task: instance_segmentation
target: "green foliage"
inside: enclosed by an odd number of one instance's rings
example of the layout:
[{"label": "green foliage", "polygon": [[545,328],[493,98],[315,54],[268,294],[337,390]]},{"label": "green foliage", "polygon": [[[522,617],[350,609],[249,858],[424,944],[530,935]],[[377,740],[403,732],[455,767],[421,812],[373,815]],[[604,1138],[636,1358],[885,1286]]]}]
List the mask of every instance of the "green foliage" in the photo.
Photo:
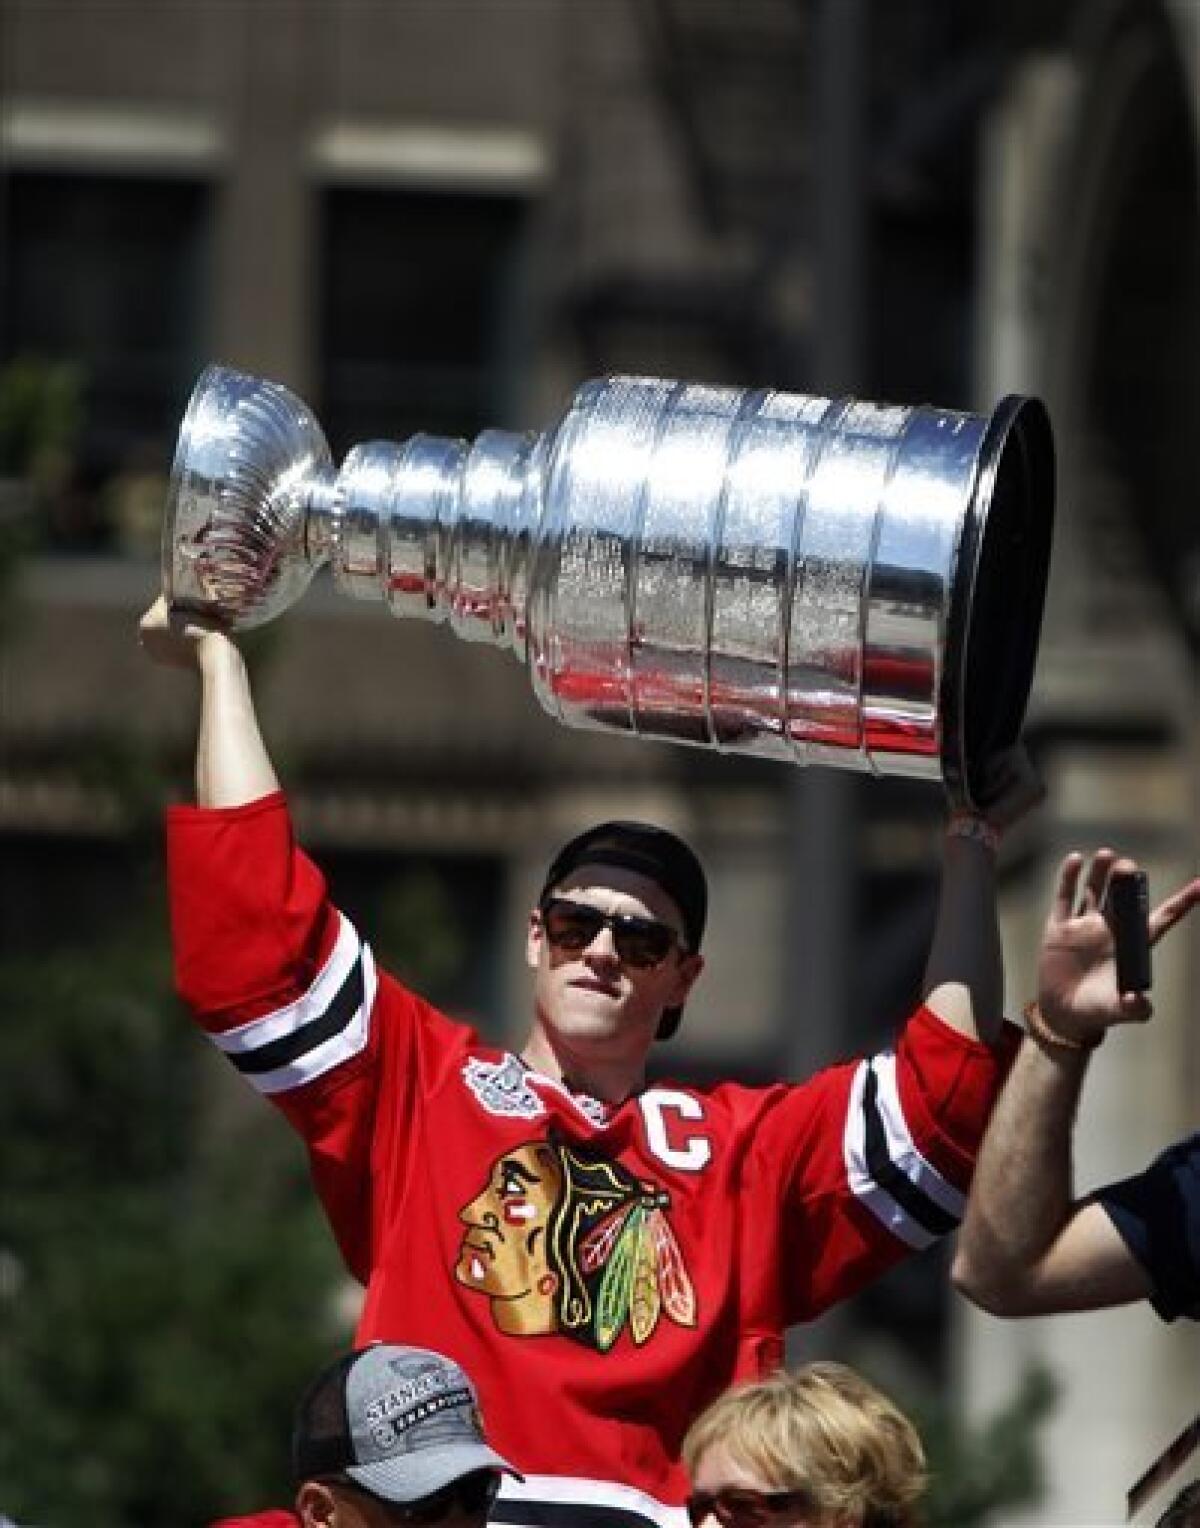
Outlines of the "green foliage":
[{"label": "green foliage", "polygon": [[269,1108],[238,1096],[228,1125],[215,1060],[179,1015],[170,992],[161,915],[132,907],[121,939],[102,948],[80,944],[0,964],[0,1116],[5,1120],[0,1220],[0,1510],[48,1528],[86,1522],[93,1528],[184,1528],[225,1512],[287,1502],[286,1440],[293,1403],[304,1383],[347,1339],[332,1317],[331,1295],[339,1276],[332,1242],[318,1213],[301,1152]]},{"label": "green foliage", "polygon": [[927,1528],[982,1528],[1004,1514],[1037,1506],[1045,1489],[1036,1438],[1041,1425],[1053,1409],[1058,1387],[1048,1371],[1039,1367],[1025,1371],[1013,1400],[978,1429],[969,1428],[959,1413],[940,1407],[913,1405],[910,1410],[925,1442],[931,1470],[931,1486],[926,1508]]},{"label": "green foliage", "polygon": [[82,378],[79,369],[67,363],[48,362],[35,357],[20,357],[0,367],[0,645],[18,627],[20,618],[14,599],[20,565],[37,538],[38,515],[44,501],[68,471],[81,420]]},{"label": "green foliage", "polygon": [[23,355],[0,369],[0,475],[25,477],[38,485],[46,476],[54,476],[72,449],[81,421],[82,374],[76,365]]},{"label": "green foliage", "polygon": [[[152,841],[157,836],[161,819],[163,788],[163,768],[144,738],[137,738],[114,727],[90,732],[86,748],[80,748],[73,762],[75,773],[81,784],[114,803],[123,832],[133,838]],[[181,784],[191,786],[192,772],[190,760],[187,773]]]},{"label": "green foliage", "polygon": [[21,614],[18,604],[21,566],[35,539],[32,497],[25,482],[0,476],[0,647],[20,628]]},{"label": "green foliage", "polygon": [[427,867],[416,867],[396,874],[380,900],[372,930],[373,940],[379,950],[386,951],[387,965],[422,993],[436,993],[459,972],[467,955],[467,943],[453,905],[446,879]]}]

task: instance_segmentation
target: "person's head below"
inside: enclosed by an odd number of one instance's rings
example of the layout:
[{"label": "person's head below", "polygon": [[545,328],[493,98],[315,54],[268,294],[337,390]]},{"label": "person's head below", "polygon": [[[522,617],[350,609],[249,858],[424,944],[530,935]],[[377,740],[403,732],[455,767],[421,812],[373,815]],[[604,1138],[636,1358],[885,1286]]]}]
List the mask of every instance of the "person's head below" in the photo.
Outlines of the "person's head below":
[{"label": "person's head below", "polygon": [[920,1503],[928,1481],[924,1449],[914,1426],[888,1397],[849,1367],[831,1362],[819,1362],[727,1391],[694,1421],[683,1443],[683,1459],[692,1482],[687,1511],[694,1528],[900,1528],[918,1528]]},{"label": "person's head below", "polygon": [[699,952],[707,913],[707,886],[699,859],[681,839],[661,828],[637,822],[614,821],[599,824],[569,841],[553,860],[529,923],[526,958],[535,975],[534,1051],[540,1038],[568,1073],[572,1064],[640,1066],[654,1040],[670,1038],[678,1027],[684,1002],[704,964]]},{"label": "person's head below", "polygon": [[426,1528],[483,1528],[505,1472],[521,1478],[485,1441],[475,1390],[464,1372],[446,1357],[424,1349],[380,1343],[349,1353],[324,1370],[308,1389],[297,1408],[292,1439],[292,1473],[296,1488],[295,1509],[303,1528]]}]

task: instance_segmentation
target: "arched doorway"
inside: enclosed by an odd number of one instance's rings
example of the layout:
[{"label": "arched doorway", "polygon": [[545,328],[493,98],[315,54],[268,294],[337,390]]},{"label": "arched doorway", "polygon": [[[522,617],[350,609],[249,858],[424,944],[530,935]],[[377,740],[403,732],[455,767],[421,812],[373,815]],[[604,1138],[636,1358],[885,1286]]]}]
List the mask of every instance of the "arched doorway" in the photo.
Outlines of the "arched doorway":
[{"label": "arched doorway", "polygon": [[[1105,518],[1115,510],[1125,521],[1195,655],[1200,657],[1200,467],[1196,449],[1200,410],[1200,103],[1193,101],[1176,31],[1158,0],[1129,0],[1104,11],[1082,8],[1096,28],[1084,44],[1085,75],[1071,154],[1062,183],[1067,196],[1054,302],[1047,338],[1052,391],[1076,486],[1103,483],[1099,503],[1077,502],[1075,511],[1088,522],[1086,540],[1098,565],[1090,571],[1106,585],[1131,577],[1130,563],[1120,555],[1126,537]],[[1118,611],[1126,606],[1120,586],[1103,591]]]}]

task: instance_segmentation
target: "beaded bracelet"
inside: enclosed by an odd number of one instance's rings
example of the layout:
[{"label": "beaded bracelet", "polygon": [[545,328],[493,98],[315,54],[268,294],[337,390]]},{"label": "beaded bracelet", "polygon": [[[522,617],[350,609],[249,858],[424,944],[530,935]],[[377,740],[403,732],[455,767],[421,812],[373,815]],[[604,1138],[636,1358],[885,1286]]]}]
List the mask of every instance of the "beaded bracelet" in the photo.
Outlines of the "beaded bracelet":
[{"label": "beaded bracelet", "polygon": [[1106,1031],[1101,1030],[1088,1039],[1072,1039],[1053,1029],[1043,1015],[1037,1002],[1032,1000],[1023,1008],[1023,1016],[1030,1033],[1038,1040],[1051,1048],[1075,1052],[1086,1052],[1096,1049],[1104,1040]]},{"label": "beaded bracelet", "polygon": [[951,815],[945,829],[947,836],[970,839],[980,843],[990,852],[994,854],[998,851],[1001,840],[1001,832],[984,818],[972,813],[959,811]]}]

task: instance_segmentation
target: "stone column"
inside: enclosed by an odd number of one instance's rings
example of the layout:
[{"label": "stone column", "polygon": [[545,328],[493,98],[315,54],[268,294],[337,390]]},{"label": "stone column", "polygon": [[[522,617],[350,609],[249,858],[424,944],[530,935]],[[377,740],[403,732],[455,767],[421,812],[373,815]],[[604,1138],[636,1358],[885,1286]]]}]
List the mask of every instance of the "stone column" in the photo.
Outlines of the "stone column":
[{"label": "stone column", "polygon": [[250,0],[234,0],[219,7],[220,23],[228,38],[229,72],[225,82],[227,160],[218,212],[215,338],[222,362],[285,382],[306,396],[312,379],[314,215],[313,194],[307,171],[307,150],[323,79],[320,60],[327,8],[310,0],[276,0],[265,6]]}]

